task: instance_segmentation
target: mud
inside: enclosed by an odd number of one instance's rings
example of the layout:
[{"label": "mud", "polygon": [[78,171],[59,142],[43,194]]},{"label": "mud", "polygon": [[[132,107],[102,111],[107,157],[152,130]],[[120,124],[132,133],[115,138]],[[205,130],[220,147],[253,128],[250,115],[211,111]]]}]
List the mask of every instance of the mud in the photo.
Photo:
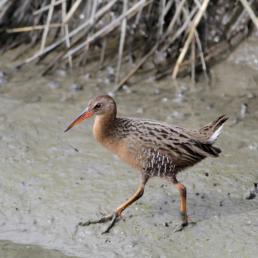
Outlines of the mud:
[{"label": "mud", "polygon": [[[203,79],[193,86],[188,78],[174,83],[170,78],[156,83],[150,77],[144,82],[140,81],[149,74],[139,76],[131,87],[127,87],[116,95],[120,115],[146,117],[184,126],[196,128],[215,118],[223,112],[231,117],[217,143],[224,151],[219,159],[210,158],[179,175],[179,179],[187,186],[188,192],[189,215],[196,225],[191,225],[182,232],[172,233],[179,220],[178,209],[178,194],[175,188],[166,181],[155,178],[148,183],[144,196],[134,205],[124,212],[124,219],[107,235],[100,235],[106,225],[97,225],[81,228],[75,233],[77,223],[111,211],[134,192],[139,182],[139,174],[119,160],[96,143],[92,135],[91,129],[93,121],[88,121],[65,134],[63,132],[68,123],[84,109],[90,96],[106,93],[112,91],[112,85],[107,79],[107,71],[100,71],[94,76],[90,70],[79,70],[73,73],[62,71],[44,78],[40,76],[41,66],[29,65],[17,71],[12,68],[14,63],[10,61],[15,53],[10,52],[1,57],[0,61],[4,79],[0,85],[0,226],[0,257],[64,257],[68,255],[82,257],[257,257],[258,249],[258,198],[246,199],[258,179],[257,159],[258,155],[258,78],[257,73],[258,53],[257,44],[258,36],[254,35],[247,40],[226,60],[212,69],[212,84]],[[243,114],[243,104],[246,108]]]}]

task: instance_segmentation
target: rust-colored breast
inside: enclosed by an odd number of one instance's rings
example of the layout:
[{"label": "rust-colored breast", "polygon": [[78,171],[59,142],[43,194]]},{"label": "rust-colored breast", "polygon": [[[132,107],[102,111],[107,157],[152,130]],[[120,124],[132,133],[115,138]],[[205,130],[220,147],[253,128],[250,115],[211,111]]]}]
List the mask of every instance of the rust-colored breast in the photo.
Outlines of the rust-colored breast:
[{"label": "rust-colored breast", "polygon": [[126,139],[118,139],[114,137],[109,138],[108,136],[103,142],[102,140],[102,145],[106,147],[108,149],[113,153],[118,156],[121,160],[133,167],[140,170],[142,169],[140,160],[137,159],[137,150],[133,150],[135,149],[129,147],[130,145],[127,141]]},{"label": "rust-colored breast", "polygon": [[128,140],[128,135],[130,134],[123,125],[120,120],[118,120],[111,124],[104,120],[104,118],[96,117],[93,129],[93,133],[97,141],[113,153],[115,154],[122,160],[128,164],[138,169],[141,169],[139,161],[135,157],[135,151],[129,147],[131,142],[130,141],[130,136]]}]

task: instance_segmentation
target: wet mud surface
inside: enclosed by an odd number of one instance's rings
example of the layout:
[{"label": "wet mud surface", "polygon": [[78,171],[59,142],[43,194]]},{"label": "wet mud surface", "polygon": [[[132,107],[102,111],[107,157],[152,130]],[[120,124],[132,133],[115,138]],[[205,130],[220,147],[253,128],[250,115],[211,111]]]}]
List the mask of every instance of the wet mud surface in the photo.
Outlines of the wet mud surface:
[{"label": "wet mud surface", "polygon": [[[0,230],[0,257],[35,257],[35,251],[38,257],[63,257],[67,255],[79,257],[251,257],[257,257],[258,249],[258,197],[246,199],[252,190],[255,194],[254,184],[258,182],[258,169],[257,165],[258,153],[258,61],[257,36],[253,35],[222,63],[212,69],[212,84],[203,79],[194,86],[186,79],[174,83],[170,78],[156,83],[150,78],[118,93],[115,98],[118,103],[119,115],[145,117],[193,128],[197,128],[212,120],[222,113],[227,113],[230,117],[217,144],[224,151],[219,159],[210,158],[180,174],[177,178],[186,185],[188,192],[189,215],[196,225],[191,225],[182,232],[174,233],[174,228],[180,220],[178,212],[178,194],[175,188],[167,182],[157,178],[153,179],[147,184],[144,196],[134,205],[124,212],[123,220],[107,235],[100,235],[106,225],[95,225],[80,228],[75,232],[77,223],[92,218],[100,217],[102,213],[109,213],[134,192],[139,182],[139,174],[96,143],[92,135],[91,129],[93,121],[88,121],[65,134],[63,130],[85,107],[89,98],[93,95],[107,93],[112,89],[112,85],[106,80],[91,78],[87,72],[70,73],[63,70],[44,78],[39,75],[40,67],[34,66],[27,66],[18,71],[12,69],[10,52],[1,57],[0,112]],[[108,72],[103,70],[97,78],[106,78]]]}]

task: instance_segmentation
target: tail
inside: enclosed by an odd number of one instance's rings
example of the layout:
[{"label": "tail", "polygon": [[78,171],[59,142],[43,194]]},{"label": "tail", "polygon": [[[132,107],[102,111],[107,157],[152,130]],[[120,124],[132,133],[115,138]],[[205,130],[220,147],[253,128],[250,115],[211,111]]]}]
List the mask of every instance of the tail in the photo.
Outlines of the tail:
[{"label": "tail", "polygon": [[223,125],[228,119],[229,118],[225,115],[222,115],[217,118],[217,119],[210,123],[199,129],[199,133],[203,135],[207,141],[207,143],[212,145],[217,139],[222,131]]}]

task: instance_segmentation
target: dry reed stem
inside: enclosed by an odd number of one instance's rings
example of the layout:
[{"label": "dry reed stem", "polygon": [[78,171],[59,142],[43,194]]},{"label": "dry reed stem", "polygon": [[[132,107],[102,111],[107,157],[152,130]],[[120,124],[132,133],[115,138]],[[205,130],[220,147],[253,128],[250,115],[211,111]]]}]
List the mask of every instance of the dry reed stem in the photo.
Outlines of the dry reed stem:
[{"label": "dry reed stem", "polygon": [[250,17],[257,29],[258,29],[258,19],[255,14],[250,5],[246,0],[240,0],[242,4],[248,13]]},{"label": "dry reed stem", "polygon": [[190,44],[194,35],[194,33],[208,5],[209,1],[210,0],[203,0],[202,5],[195,17],[191,27],[190,31],[186,40],[183,48],[178,58],[175,66],[173,70],[172,77],[174,79],[176,79],[179,69],[180,65],[182,62],[186,54]]},{"label": "dry reed stem", "polygon": [[[239,13],[241,14],[237,14],[237,17],[235,23],[231,26],[230,30],[233,31],[237,29],[237,27],[239,27],[241,23],[242,23],[246,16],[249,16],[250,17],[248,13],[244,7],[241,12]],[[252,5],[254,1],[258,1],[256,0],[250,0],[249,4]]]},{"label": "dry reed stem", "polygon": [[175,0],[171,0],[166,4],[165,8],[163,18],[166,16],[172,5],[174,1]]},{"label": "dry reed stem", "polygon": [[160,42],[157,42],[154,47],[147,53],[127,75],[119,82],[113,90],[112,92],[116,92],[117,91],[129,80],[142,65],[147,61],[150,56],[154,54],[157,49]]},{"label": "dry reed stem", "polygon": [[201,8],[201,4],[199,0],[194,0],[194,1],[196,5],[199,9]]},{"label": "dry reed stem", "polygon": [[[119,48],[118,55],[118,59],[116,75],[115,84],[117,84],[119,80],[120,73],[122,60],[124,47],[126,33],[127,19],[128,18],[124,18],[121,25],[121,32]],[[128,0],[123,0],[123,15],[125,15],[127,11],[128,5]]]},{"label": "dry reed stem", "polygon": [[[171,32],[177,19],[182,11],[185,0],[182,0],[179,5],[173,18],[166,32],[160,40],[154,46],[137,64],[129,73],[129,74],[124,77],[114,89],[113,92],[115,92],[119,90],[137,71],[148,59],[151,55],[153,55],[161,43],[163,43]],[[197,8],[194,8],[188,18],[181,27],[175,34],[163,50],[164,52],[166,47],[180,36],[185,30],[191,19]]]},{"label": "dry reed stem", "polygon": [[165,9],[166,4],[166,0],[162,0],[159,2],[161,2],[159,7],[160,9],[159,22],[157,23],[159,23],[158,27],[157,38],[160,38],[162,36],[163,32],[164,21],[166,8]]},{"label": "dry reed stem", "polygon": [[180,15],[183,8],[184,4],[186,0],[182,0],[176,10],[175,14],[168,27],[166,34],[168,36],[172,31],[177,20]]},{"label": "dry reed stem", "polygon": [[55,0],[51,0],[51,3],[49,9],[46,25],[43,33],[41,45],[40,50],[39,52],[42,53],[45,47],[47,36],[49,29],[50,24],[53,14],[54,7],[55,1]]},{"label": "dry reed stem", "polygon": [[82,0],[77,0],[73,5],[69,11],[66,15],[66,17],[63,22],[65,23],[69,23],[68,22],[73,16],[75,12],[81,3]]},{"label": "dry reed stem", "polygon": [[91,20],[92,24],[93,24],[95,20],[95,16],[98,4],[98,0],[94,0],[96,1],[93,0],[92,12],[91,13]]},{"label": "dry reed stem", "polygon": [[108,39],[104,38],[102,44],[101,52],[100,56],[99,67],[102,68],[105,58],[105,54],[107,45],[107,40]]},{"label": "dry reed stem", "polygon": [[[3,8],[1,7],[5,6],[5,4],[10,0],[4,0],[0,1],[0,8]],[[1,10],[2,9],[0,9],[0,10]]]},{"label": "dry reed stem", "polygon": [[[58,65],[62,59],[67,58],[71,67],[73,58],[78,63],[85,64],[92,43],[101,44],[101,49],[98,54],[102,66],[110,43],[118,44],[118,54],[114,57],[117,62],[116,66],[115,90],[119,89],[157,50],[161,54],[161,58],[168,58],[167,60],[156,59],[160,62],[171,60],[175,57],[179,47],[183,44],[182,51],[173,63],[172,76],[174,80],[180,72],[185,71],[192,72],[192,79],[195,80],[196,67],[201,65],[204,72],[208,78],[206,62],[208,54],[207,49],[204,54],[201,40],[198,33],[204,32],[198,28],[201,19],[205,17],[208,4],[214,2],[207,0],[195,0],[191,2],[184,0],[163,0],[159,1],[149,0],[135,0],[131,1],[125,0],[90,0],[86,1],[78,0],[36,0],[32,8],[32,13],[36,17],[32,17],[32,24],[36,24],[40,21],[45,21],[44,25],[29,26],[20,28],[2,29],[0,32],[6,33],[31,32],[43,29],[43,33],[36,33],[23,37],[9,36],[15,38],[22,42],[29,37],[36,42],[41,35],[41,43],[40,50],[31,57],[25,60],[21,65],[37,59],[41,60],[51,51],[64,44],[66,48],[60,51],[48,66],[47,71]],[[258,29],[258,20],[251,8],[251,4],[257,0],[241,0],[239,4],[234,7],[228,17],[231,21],[223,25],[225,36],[229,41],[236,34],[240,33],[237,26],[241,26],[242,19],[246,23],[250,20],[249,15]],[[15,1],[0,0],[0,4],[5,3],[4,9],[8,10],[8,6],[17,8],[17,21],[21,20],[21,24],[27,24],[26,16],[21,16],[31,12],[28,8],[31,0],[26,0],[22,5],[15,5]],[[143,54],[129,73],[120,81],[121,68],[125,57],[125,46],[127,46],[128,56],[134,58],[134,56]],[[6,20],[8,13],[0,9],[0,19]],[[216,6],[212,6],[207,14],[216,13]],[[77,16],[79,10],[84,16],[82,22]],[[60,38],[52,37],[53,33],[49,34],[51,28],[58,28],[52,31]],[[210,33],[202,34],[202,39],[209,39]],[[78,25],[72,30],[68,31],[74,24],[74,20]],[[139,44],[139,40],[144,41],[146,36],[145,46]],[[223,10],[223,1],[222,6],[218,6],[218,11]],[[58,20],[63,24],[50,23]],[[210,20],[206,20],[207,26],[211,25]],[[130,36],[126,35],[129,28]],[[159,70],[164,72],[164,66]],[[69,2],[69,9],[65,6]],[[150,24],[155,25],[150,29]],[[129,42],[125,43],[128,36]],[[41,9],[33,11],[37,7]],[[130,21],[133,16],[134,21]],[[14,46],[19,43],[14,42]],[[47,42],[51,43],[47,47]],[[184,67],[188,63],[189,67]],[[61,25],[62,30],[58,29]],[[92,50],[97,53],[96,49]]]},{"label": "dry reed stem", "polygon": [[[18,67],[24,64],[29,63],[43,55],[49,52],[57,47],[65,41],[67,37],[65,36],[63,37],[52,44],[46,47],[42,53],[37,53],[29,58],[28,58],[20,64],[19,63]],[[84,23],[80,25],[75,29],[68,33],[70,34],[66,35],[70,38],[76,35],[81,31],[86,28],[87,28],[88,31],[93,25],[90,19],[89,19],[84,22]],[[107,13],[113,6],[117,1],[118,0],[112,0],[106,5],[101,8],[96,14],[96,20]]]},{"label": "dry reed stem", "polygon": [[[90,20],[90,24],[93,25],[95,21],[95,16],[99,0],[89,0],[87,4],[87,8],[86,19],[88,18]],[[85,66],[87,62],[88,58],[88,52],[90,47],[88,44],[86,47],[85,45],[84,52],[86,54],[82,54],[78,59],[79,59],[78,62],[81,66]],[[87,35],[85,32],[86,38],[88,38],[92,35],[92,31],[89,30]],[[95,28],[93,27],[92,27],[93,29]],[[77,44],[76,42],[75,46]]]},{"label": "dry reed stem", "polygon": [[192,86],[196,85],[195,84],[195,76],[196,62],[195,64],[196,58],[196,50],[195,43],[196,45],[195,41],[195,37],[193,37],[191,44],[191,74]]},{"label": "dry reed stem", "polygon": [[[40,14],[45,11],[49,10],[49,9],[51,5],[50,3],[49,5],[47,5],[33,12],[33,14],[34,16]],[[55,6],[60,4],[61,3],[68,1],[66,0],[56,0],[55,2]]]},{"label": "dry reed stem", "polygon": [[166,43],[167,43],[165,47],[163,47],[162,51],[166,51],[164,50],[178,38],[180,37],[183,32],[185,32],[191,21],[191,20],[197,9],[197,7],[195,7],[191,12],[190,14],[185,20],[183,24],[175,33],[171,38],[168,38],[168,39]]},{"label": "dry reed stem", "polygon": [[84,42],[82,43],[70,50],[68,52],[64,57],[66,58],[68,54],[69,53],[73,54],[78,51],[80,50],[97,39],[106,35],[111,32],[119,26],[121,21],[122,20],[127,17],[130,18],[134,15],[141,6],[145,6],[151,2],[153,1],[150,1],[146,2],[145,0],[141,0],[127,11],[126,13],[121,15],[106,26],[101,29],[94,34],[90,37]]},{"label": "dry reed stem", "polygon": [[[71,44],[70,43],[69,32],[68,24],[67,24],[64,22],[66,18],[66,1],[63,1],[62,4],[62,14],[63,28],[66,39],[66,47],[69,48],[70,48]],[[72,57],[70,54],[68,57],[69,65],[69,66],[71,69],[73,65],[72,62]]]},{"label": "dry reed stem", "polygon": [[144,7],[145,6],[141,6],[135,19],[135,21],[133,27],[134,28],[136,28],[138,25],[140,21],[140,17],[141,18]]},{"label": "dry reed stem", "polygon": [[[36,30],[41,30],[45,29],[46,25],[36,25],[32,26],[29,26],[17,28],[6,29],[5,32],[8,33],[17,33],[28,32]],[[57,28],[62,26],[62,24],[60,23],[53,23],[48,26],[51,28]]]},{"label": "dry reed stem", "polygon": [[207,68],[205,60],[203,51],[201,41],[199,35],[199,34],[195,29],[195,37],[198,49],[199,50],[199,54],[202,66],[203,71],[205,76],[208,81],[209,79],[209,77],[207,73]]},{"label": "dry reed stem", "polygon": [[[153,1],[149,1],[141,0],[127,11],[126,13],[121,15],[116,19],[111,22],[106,26],[101,29],[91,36],[86,39],[87,40],[80,44],[76,44],[79,42],[75,42],[68,51],[63,54],[62,52],[48,67],[47,67],[43,73],[43,75],[44,75],[54,67],[57,62],[64,58],[67,58],[69,54],[73,55],[77,52],[83,48],[86,48],[93,42],[97,39],[105,36],[111,32],[119,26],[121,21],[122,20],[127,17],[128,19],[135,15],[135,14],[139,8],[139,7],[148,5],[148,4],[152,2]],[[74,48],[72,47],[76,45]]]}]

